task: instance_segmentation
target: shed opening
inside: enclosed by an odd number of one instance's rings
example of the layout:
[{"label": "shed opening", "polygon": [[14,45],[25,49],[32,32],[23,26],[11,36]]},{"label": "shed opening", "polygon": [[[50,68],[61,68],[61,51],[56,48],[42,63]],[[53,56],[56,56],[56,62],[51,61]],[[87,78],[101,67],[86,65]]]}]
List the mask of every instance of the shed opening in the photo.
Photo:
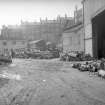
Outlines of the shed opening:
[{"label": "shed opening", "polygon": [[104,11],[100,13],[92,19],[92,31],[93,45],[93,55],[94,57],[99,59],[104,57],[105,59],[105,9]]}]

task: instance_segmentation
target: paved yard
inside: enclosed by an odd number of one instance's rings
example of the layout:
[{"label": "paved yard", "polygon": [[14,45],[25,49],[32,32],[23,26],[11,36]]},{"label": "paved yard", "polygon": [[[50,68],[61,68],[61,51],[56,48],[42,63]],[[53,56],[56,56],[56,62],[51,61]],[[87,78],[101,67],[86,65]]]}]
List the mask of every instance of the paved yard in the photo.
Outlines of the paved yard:
[{"label": "paved yard", "polygon": [[90,76],[88,72],[81,72],[75,69],[71,68],[71,63],[67,62],[61,62],[56,59],[57,60],[33,60],[29,59],[25,60],[21,59],[22,60],[16,59],[15,59],[13,64],[8,66],[9,67],[4,67],[0,68],[1,72],[5,71],[7,73],[20,75],[21,79],[19,80],[13,79],[13,78],[8,81],[8,83],[6,82],[0,86],[0,105],[105,105],[105,80],[100,78],[95,75],[91,74]]}]

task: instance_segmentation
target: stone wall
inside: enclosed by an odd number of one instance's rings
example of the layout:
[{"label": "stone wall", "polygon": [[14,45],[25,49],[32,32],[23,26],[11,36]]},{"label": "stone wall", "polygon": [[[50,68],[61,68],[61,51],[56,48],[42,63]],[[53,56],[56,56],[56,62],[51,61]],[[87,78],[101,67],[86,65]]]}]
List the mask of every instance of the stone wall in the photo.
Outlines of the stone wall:
[{"label": "stone wall", "polygon": [[63,49],[64,53],[66,51],[84,51],[84,40],[83,27],[82,25],[78,25],[80,26],[76,26],[72,28],[70,28],[70,29],[65,31],[63,34]]}]

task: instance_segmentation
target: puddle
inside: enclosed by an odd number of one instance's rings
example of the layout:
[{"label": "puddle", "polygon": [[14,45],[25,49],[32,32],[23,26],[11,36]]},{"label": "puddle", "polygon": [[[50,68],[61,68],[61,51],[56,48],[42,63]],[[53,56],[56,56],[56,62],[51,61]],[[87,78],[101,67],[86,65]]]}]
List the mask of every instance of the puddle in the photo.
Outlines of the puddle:
[{"label": "puddle", "polygon": [[43,80],[43,82],[46,82],[46,80]]},{"label": "puddle", "polygon": [[0,88],[1,88],[6,84],[10,81],[8,80],[10,79],[0,78]]},{"label": "puddle", "polygon": [[21,76],[18,74],[8,73],[4,71],[2,71],[4,72],[0,74],[0,77],[3,78],[11,79],[18,80],[22,80]]},{"label": "puddle", "polygon": [[17,65],[15,64],[10,64],[9,66],[11,67],[15,67]]}]

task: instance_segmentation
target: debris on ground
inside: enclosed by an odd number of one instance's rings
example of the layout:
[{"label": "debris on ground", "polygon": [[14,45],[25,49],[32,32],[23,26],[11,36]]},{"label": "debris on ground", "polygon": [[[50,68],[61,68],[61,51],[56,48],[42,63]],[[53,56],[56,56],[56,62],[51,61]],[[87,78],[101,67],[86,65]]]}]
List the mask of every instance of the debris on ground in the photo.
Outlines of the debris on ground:
[{"label": "debris on ground", "polygon": [[100,60],[86,61],[83,63],[84,62],[78,63],[74,63],[72,67],[78,69],[80,71],[86,71],[93,72],[97,72],[98,76],[104,77],[105,79],[105,59],[103,58]]},{"label": "debris on ground", "polygon": [[8,56],[0,55],[0,65],[3,65],[12,63],[12,59],[11,56]]},{"label": "debris on ground", "polygon": [[4,78],[17,80],[21,80],[21,76],[18,74],[8,73],[4,71],[2,71],[4,72],[0,74],[0,78]]},{"label": "debris on ground", "polygon": [[1,88],[6,84],[8,83],[9,79],[5,78],[0,78],[0,88]]},{"label": "debris on ground", "polygon": [[101,78],[105,78],[105,70],[99,70],[98,72],[98,76],[103,77]]},{"label": "debris on ground", "polygon": [[[77,71],[72,68],[71,67],[71,63],[75,63],[73,62],[65,62],[50,60],[38,60],[30,59],[32,60],[20,59],[16,59],[12,61],[16,64],[16,67],[9,67],[11,66],[2,69],[9,73],[19,74],[22,76],[22,80],[21,81],[11,80],[9,78],[9,82],[3,86],[0,90],[0,105],[97,105],[105,105],[105,80],[104,82],[101,78],[97,78],[93,76],[92,78],[86,73],[82,73]],[[85,64],[84,62],[80,62],[81,64]],[[63,71],[68,71],[66,72],[61,72]],[[88,63],[90,63],[89,60]],[[0,83],[1,85],[1,81]]]},{"label": "debris on ground", "polygon": [[60,60],[63,61],[89,61],[93,60],[93,56],[92,58],[90,54],[85,54],[82,52],[65,52],[67,53],[62,53],[60,56]]}]

